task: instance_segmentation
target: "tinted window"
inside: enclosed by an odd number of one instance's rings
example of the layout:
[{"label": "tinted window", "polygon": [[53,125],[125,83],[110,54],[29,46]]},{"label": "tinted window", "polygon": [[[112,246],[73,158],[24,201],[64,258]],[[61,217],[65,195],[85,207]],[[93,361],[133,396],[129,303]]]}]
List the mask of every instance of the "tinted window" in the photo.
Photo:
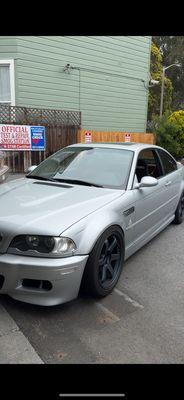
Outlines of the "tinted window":
[{"label": "tinted window", "polygon": [[176,170],[177,169],[177,165],[175,160],[168,154],[164,151],[162,150],[158,150],[159,154],[160,155],[164,170],[164,174],[166,175]]},{"label": "tinted window", "polygon": [[92,147],[88,148],[82,147],[71,147],[59,151],[44,161],[29,175],[30,177],[35,175],[42,178],[63,179],[81,180],[111,188],[119,188],[124,189],[126,186],[134,153],[132,151],[121,149],[104,148]]},{"label": "tinted window", "polygon": [[140,182],[143,176],[151,176],[157,179],[163,175],[163,174],[160,162],[158,156],[154,150],[150,149],[146,149],[142,151],[141,151],[138,157],[137,165],[136,170],[136,177],[137,175],[138,182]]}]

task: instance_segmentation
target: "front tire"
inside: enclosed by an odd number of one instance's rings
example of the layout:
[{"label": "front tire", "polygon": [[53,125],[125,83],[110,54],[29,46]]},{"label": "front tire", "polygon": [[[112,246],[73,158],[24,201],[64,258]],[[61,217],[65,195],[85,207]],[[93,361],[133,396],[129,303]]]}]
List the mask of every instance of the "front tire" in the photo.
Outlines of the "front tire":
[{"label": "front tire", "polygon": [[98,297],[104,297],[108,295],[113,289],[116,285],[121,273],[123,265],[124,259],[124,242],[122,230],[118,226],[114,226],[107,229],[101,236],[97,241],[93,248],[91,252],[83,275],[81,289],[82,287],[82,291],[93,296]]},{"label": "front tire", "polygon": [[175,214],[175,218],[173,222],[176,224],[181,224],[183,222],[184,218],[184,192],[183,192],[180,198]]}]

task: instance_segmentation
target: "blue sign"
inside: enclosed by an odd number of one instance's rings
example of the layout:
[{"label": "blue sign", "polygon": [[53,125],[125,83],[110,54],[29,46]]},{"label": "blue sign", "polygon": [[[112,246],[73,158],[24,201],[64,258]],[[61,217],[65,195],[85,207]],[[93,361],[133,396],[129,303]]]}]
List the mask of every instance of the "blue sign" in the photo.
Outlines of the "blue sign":
[{"label": "blue sign", "polygon": [[41,151],[45,150],[45,127],[41,126],[32,126],[30,127],[31,135],[31,150],[37,150]]}]

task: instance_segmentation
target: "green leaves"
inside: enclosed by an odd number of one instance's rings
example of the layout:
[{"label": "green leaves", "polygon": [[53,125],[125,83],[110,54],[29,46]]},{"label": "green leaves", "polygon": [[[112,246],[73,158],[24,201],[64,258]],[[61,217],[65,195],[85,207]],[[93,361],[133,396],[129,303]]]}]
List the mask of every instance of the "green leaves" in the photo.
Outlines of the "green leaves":
[{"label": "green leaves", "polygon": [[180,63],[182,67],[178,68],[176,67],[170,68],[167,72],[167,76],[171,79],[173,87],[172,105],[172,109],[175,110],[184,108],[184,36],[153,36],[153,40],[154,44],[158,47],[161,53],[163,65],[167,66],[174,63]]},{"label": "green leaves", "polygon": [[170,152],[175,158],[182,158],[184,155],[184,113],[183,109],[178,111],[171,114],[166,111],[162,118],[156,117],[153,120],[154,131],[156,142],[156,144],[164,148]]},{"label": "green leaves", "polygon": [[[161,84],[163,67],[162,62],[162,57],[161,52],[157,46],[155,45],[157,44],[152,43],[151,50],[151,60],[150,71],[152,79],[161,81],[158,85],[151,87],[149,91],[148,104],[148,120],[152,120],[154,116],[159,115],[160,108],[161,92]],[[172,83],[170,79],[166,76],[165,75],[164,82],[164,95],[163,110],[166,111],[168,110],[171,111],[172,96],[173,90]]]}]

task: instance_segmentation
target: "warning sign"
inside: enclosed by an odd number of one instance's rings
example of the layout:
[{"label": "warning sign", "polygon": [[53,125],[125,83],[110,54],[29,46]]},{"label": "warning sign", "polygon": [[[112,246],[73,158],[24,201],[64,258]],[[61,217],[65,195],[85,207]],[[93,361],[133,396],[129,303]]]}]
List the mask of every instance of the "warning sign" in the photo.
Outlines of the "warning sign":
[{"label": "warning sign", "polygon": [[85,132],[85,143],[91,143],[92,141],[92,137],[91,132]]},{"label": "warning sign", "polygon": [[125,135],[125,142],[130,142],[131,140],[131,134],[127,133]]}]

